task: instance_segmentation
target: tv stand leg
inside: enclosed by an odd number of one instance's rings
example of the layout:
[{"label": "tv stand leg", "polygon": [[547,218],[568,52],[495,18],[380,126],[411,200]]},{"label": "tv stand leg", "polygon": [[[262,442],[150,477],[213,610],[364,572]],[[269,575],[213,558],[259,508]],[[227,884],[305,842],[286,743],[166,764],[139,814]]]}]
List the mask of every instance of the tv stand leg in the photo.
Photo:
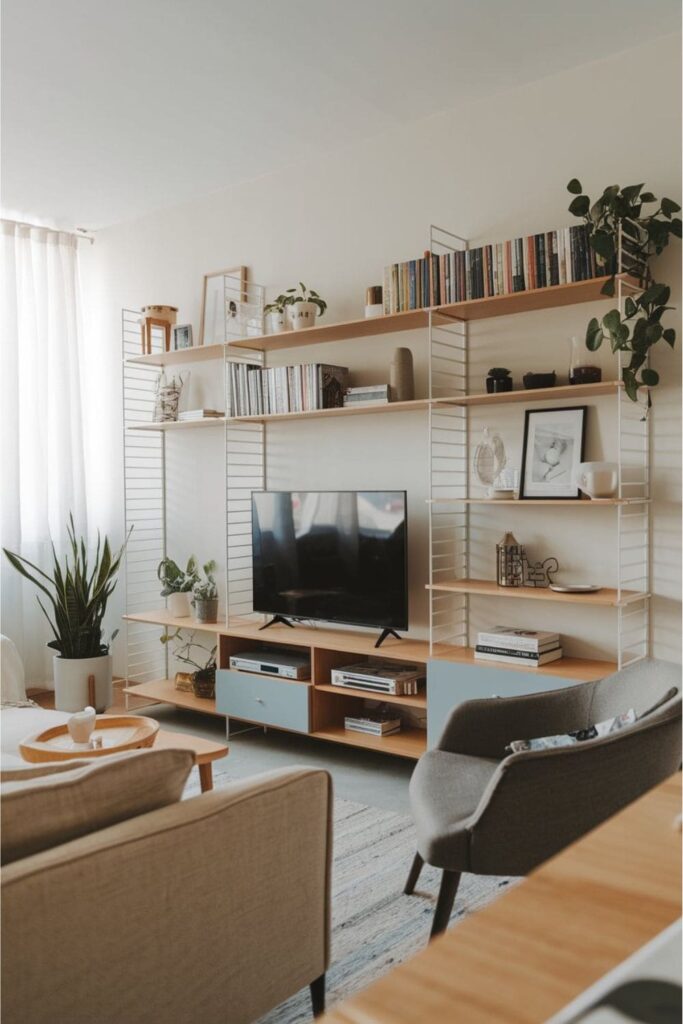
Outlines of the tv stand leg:
[{"label": "tv stand leg", "polygon": [[399,635],[395,630],[386,628],[388,629],[383,629],[381,633],[374,646],[375,648],[379,648],[386,639],[390,636],[392,636],[399,640],[402,638]]},{"label": "tv stand leg", "polygon": [[259,626],[259,630],[263,630],[268,628],[268,627],[279,623],[287,626],[291,628],[295,628],[293,623],[283,616],[279,615],[276,615],[260,627]]}]

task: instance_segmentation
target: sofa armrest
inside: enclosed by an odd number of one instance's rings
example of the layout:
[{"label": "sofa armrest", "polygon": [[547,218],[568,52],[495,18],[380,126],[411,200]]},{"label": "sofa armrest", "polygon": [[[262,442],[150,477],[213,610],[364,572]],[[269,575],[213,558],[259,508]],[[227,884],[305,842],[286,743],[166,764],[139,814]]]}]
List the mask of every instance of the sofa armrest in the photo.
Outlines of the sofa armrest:
[{"label": "sofa armrest", "polygon": [[2,890],[4,999],[2,1016],[6,1024],[44,1024],[58,1020],[141,1023],[150,1020],[201,1020],[207,1024],[229,1019],[235,1024],[250,1022],[325,972],[329,959],[332,783],[326,771],[295,768],[265,774],[131,820],[14,863],[3,869]]},{"label": "sofa armrest", "polygon": [[502,759],[505,755],[505,748],[511,741],[558,734],[586,727],[593,688],[593,684],[581,684],[552,691],[508,698],[491,698],[467,701],[457,706],[452,710],[437,744],[438,749],[467,755]]},{"label": "sofa armrest", "polygon": [[508,756],[500,763],[474,813],[465,824],[470,834],[470,871],[486,874],[525,874],[678,770],[681,758],[680,715],[659,720],[647,720],[626,730],[568,747],[524,752]]}]

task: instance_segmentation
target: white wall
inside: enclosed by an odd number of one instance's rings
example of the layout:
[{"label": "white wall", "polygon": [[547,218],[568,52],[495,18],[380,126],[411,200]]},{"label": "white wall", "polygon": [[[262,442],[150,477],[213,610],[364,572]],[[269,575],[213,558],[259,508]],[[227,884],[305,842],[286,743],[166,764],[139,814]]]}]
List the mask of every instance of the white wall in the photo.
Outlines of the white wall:
[{"label": "white wall", "polygon": [[[102,389],[102,457],[118,500],[111,521],[120,528],[120,309],[158,301],[180,306],[179,322],[192,322],[197,333],[202,274],[242,262],[271,295],[301,279],[329,299],[329,322],[361,316],[366,285],[381,282],[384,264],[418,256],[427,244],[429,223],[449,228],[478,244],[570,223],[566,182],[577,175],[591,195],[611,183],[645,182],[657,194],[680,199],[680,40],[673,35],[627,53],[457,109],[232,189],[99,233],[92,255],[98,285],[96,342],[106,387]],[[412,623],[416,635],[425,629],[426,527],[426,421],[417,413],[269,426],[269,487],[397,487],[409,491]],[[680,339],[675,353],[664,347],[653,360],[665,383],[657,389],[654,414],[654,652],[661,657],[680,659]],[[218,431],[169,437],[170,549],[176,555],[220,556],[223,546],[222,450]],[[613,511],[517,510],[509,514],[490,509],[481,517],[482,567],[492,576],[494,541],[509,526],[534,554],[559,553],[564,565],[582,567],[600,583],[614,580]],[[606,309],[596,304],[489,321],[475,329],[475,359],[486,344],[479,366],[507,364],[518,378],[528,368],[566,372],[568,335],[582,334],[589,317]],[[531,622],[562,629],[569,653],[608,655],[614,650],[616,615],[607,609],[590,615],[555,606],[501,603],[477,608],[489,620]],[[425,342],[419,333],[308,349],[305,357],[349,364],[357,381],[386,380],[393,347],[409,343],[423,374]],[[192,373],[189,406],[216,404],[221,399],[216,380],[206,366]],[[591,415],[588,455],[607,455],[608,417],[602,398]],[[514,460],[521,446],[522,409],[510,406],[496,422]],[[676,245],[654,272],[679,280],[680,253]],[[201,159],[201,153],[183,153],[182,139],[174,139],[162,159]]]}]

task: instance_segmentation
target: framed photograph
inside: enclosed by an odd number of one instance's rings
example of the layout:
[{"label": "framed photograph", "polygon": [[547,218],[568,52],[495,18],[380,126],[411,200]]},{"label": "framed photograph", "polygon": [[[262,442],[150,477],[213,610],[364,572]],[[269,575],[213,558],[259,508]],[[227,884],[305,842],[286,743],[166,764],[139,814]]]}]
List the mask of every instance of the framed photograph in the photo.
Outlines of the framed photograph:
[{"label": "framed photograph", "polygon": [[178,350],[190,348],[193,346],[192,326],[189,324],[175,325],[172,327],[173,341],[173,350]]},{"label": "framed photograph", "polygon": [[203,284],[199,338],[199,345],[221,344],[226,340],[226,323],[224,315],[225,289],[224,276],[228,275],[234,279],[235,285],[230,289],[233,308],[232,315],[237,315],[237,303],[241,297],[246,299],[247,267],[239,266],[221,270],[204,275]]},{"label": "framed photograph", "polygon": [[586,406],[536,410],[526,410],[520,485],[520,499],[580,499],[580,492],[576,482],[577,468],[584,458]]}]

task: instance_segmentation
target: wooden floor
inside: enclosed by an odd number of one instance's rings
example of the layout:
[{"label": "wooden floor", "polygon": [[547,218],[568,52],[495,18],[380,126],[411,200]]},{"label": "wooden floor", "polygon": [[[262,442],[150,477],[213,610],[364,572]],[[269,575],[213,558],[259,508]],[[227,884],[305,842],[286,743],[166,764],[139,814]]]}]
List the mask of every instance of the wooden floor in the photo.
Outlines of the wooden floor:
[{"label": "wooden floor", "polygon": [[[113,682],[113,702],[105,713],[117,715],[130,713],[135,710],[149,705],[150,701],[129,697],[127,707],[123,690],[125,680],[116,678]],[[54,710],[54,690],[33,689],[28,688],[27,696],[45,709]]]}]

